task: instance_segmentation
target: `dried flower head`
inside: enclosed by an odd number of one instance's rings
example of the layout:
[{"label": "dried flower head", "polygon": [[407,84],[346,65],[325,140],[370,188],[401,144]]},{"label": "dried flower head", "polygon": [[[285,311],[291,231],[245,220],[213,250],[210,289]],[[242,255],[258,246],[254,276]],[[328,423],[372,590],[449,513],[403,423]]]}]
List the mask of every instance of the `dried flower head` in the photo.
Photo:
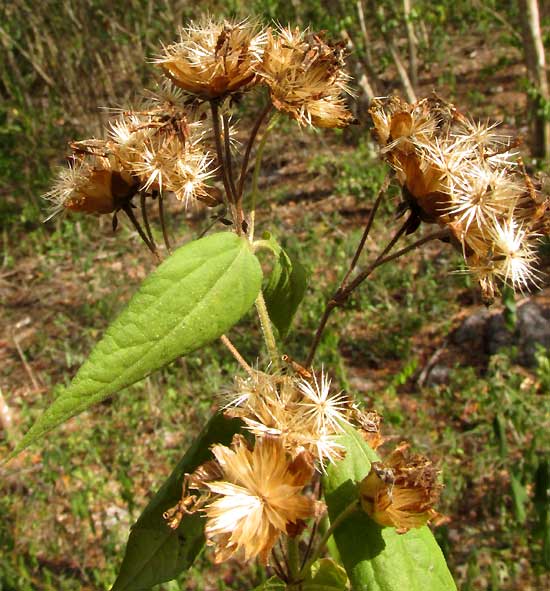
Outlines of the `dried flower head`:
[{"label": "dried flower head", "polygon": [[263,60],[257,71],[269,88],[271,99],[275,108],[286,113],[301,124],[329,128],[347,127],[354,118],[345,105],[342,94],[350,92],[347,84],[349,77],[345,70],[343,46],[326,43],[321,34],[303,32],[298,29],[280,28],[278,31],[268,31],[268,40]]},{"label": "dried flower head", "polygon": [[419,455],[411,455],[408,451],[408,445],[402,442],[384,462],[374,462],[369,473],[361,483],[360,490],[362,507],[374,521],[383,526],[396,527],[399,533],[404,533],[410,529],[423,526],[436,514],[432,507],[438,500],[442,486],[438,481],[438,472],[428,459]]},{"label": "dried flower head", "polygon": [[300,522],[313,516],[316,512],[316,502],[302,493],[303,487],[309,483],[313,474],[313,466],[305,452],[290,460],[279,438],[265,437],[257,439],[253,450],[249,449],[244,438],[237,435],[230,448],[217,444],[211,449],[223,473],[223,479],[205,483],[214,498],[204,509],[207,517],[205,532],[208,543],[215,547],[215,561],[220,562],[240,554],[247,561],[257,556],[264,565],[273,546],[281,534],[290,533]]},{"label": "dried flower head", "polygon": [[231,21],[223,19],[217,21],[210,18],[205,18],[197,23],[193,23],[180,31],[180,41],[164,48],[164,54],[155,60],[163,69],[175,85],[187,92],[207,100],[224,96],[237,91],[241,91],[253,84],[256,76],[255,69],[262,57],[266,39],[266,35],[254,20]]},{"label": "dried flower head", "polygon": [[115,159],[88,153],[80,153],[72,156],[69,160],[69,166],[60,170],[57,178],[52,189],[45,194],[44,198],[54,203],[49,219],[64,209],[86,213],[108,214],[117,210],[137,192],[139,182],[133,175],[120,167]]},{"label": "dried flower head", "polygon": [[507,283],[520,292],[536,284],[536,245],[539,235],[549,230],[548,206],[538,198],[532,180],[519,170],[512,148],[517,144],[495,130],[495,124],[473,122],[462,115],[451,105],[436,97],[409,104],[395,97],[373,101],[370,111],[382,155],[395,170],[397,178],[403,189],[404,204],[411,210],[411,228],[415,228],[422,221],[446,227],[452,236],[452,242],[464,256],[470,270],[478,279],[485,300],[491,301],[498,292],[500,284]]},{"label": "dried flower head", "polygon": [[342,432],[342,425],[347,422],[350,406],[349,399],[340,393],[336,394],[330,391],[330,382],[323,372],[319,381],[313,372],[310,380],[283,375],[274,375],[258,372],[255,376],[246,380],[237,380],[237,389],[231,396],[231,400],[226,411],[229,415],[241,418],[249,430],[257,437],[268,435],[280,437],[287,451],[293,456],[307,450],[317,461],[322,470],[327,461],[335,461],[343,456],[345,450],[338,440],[337,435]]}]

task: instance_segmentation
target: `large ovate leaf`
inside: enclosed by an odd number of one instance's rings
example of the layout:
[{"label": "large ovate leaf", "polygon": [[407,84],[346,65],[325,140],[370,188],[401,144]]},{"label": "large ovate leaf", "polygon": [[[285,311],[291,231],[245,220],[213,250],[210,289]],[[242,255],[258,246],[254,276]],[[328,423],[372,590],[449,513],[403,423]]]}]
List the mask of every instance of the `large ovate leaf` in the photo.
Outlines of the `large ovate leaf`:
[{"label": "large ovate leaf", "polygon": [[114,393],[134,383],[177,358],[187,354],[216,339],[233,326],[252,305],[260,290],[262,275],[259,262],[251,250],[248,241],[231,233],[218,233],[192,242],[178,249],[145,280],[126,308],[110,326],[68,387],[62,389],[52,404],[36,422],[17,447],[14,455],[61,423]]},{"label": "large ovate leaf", "polygon": [[[358,510],[335,530],[334,536],[338,550],[354,591],[455,591],[456,587],[440,548],[428,527],[412,529],[405,534],[397,534],[395,528],[383,528],[370,519],[364,511]],[[349,426],[341,440],[347,451],[344,459],[328,468],[325,480],[325,496],[331,522],[358,497],[358,483],[369,473],[371,462],[380,460],[356,431]]]},{"label": "large ovate leaf", "polygon": [[183,477],[211,458],[209,447],[215,443],[229,444],[234,434],[240,430],[241,422],[235,419],[226,419],[220,413],[212,418],[165,482],[147,506],[132,528],[128,541],[122,565],[112,591],[139,591],[148,589],[157,584],[174,579],[191,565],[204,544],[204,519],[197,515],[186,515],[176,531],[172,530],[167,526],[163,517],[164,512],[176,504],[181,497]]},{"label": "large ovate leaf", "polygon": [[282,337],[286,336],[298,307],[304,296],[307,285],[307,273],[299,261],[290,255],[279,245],[275,241],[271,240],[274,252],[277,257],[274,266],[264,293],[266,304],[270,318]]}]

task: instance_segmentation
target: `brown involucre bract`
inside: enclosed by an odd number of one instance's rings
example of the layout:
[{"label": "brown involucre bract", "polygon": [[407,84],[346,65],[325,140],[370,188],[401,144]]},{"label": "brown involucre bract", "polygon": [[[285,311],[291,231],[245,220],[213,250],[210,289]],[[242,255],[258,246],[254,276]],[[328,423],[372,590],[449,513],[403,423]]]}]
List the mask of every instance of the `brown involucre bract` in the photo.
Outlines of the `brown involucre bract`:
[{"label": "brown involucre bract", "polygon": [[180,41],[164,48],[163,54],[155,60],[174,83],[186,92],[206,100],[222,98],[232,93],[243,90],[256,82],[256,66],[261,62],[266,41],[266,34],[254,19],[240,21],[223,19],[215,20],[209,16],[196,23],[191,23],[180,31]]},{"label": "brown involucre bract", "polygon": [[338,128],[345,127],[353,121],[353,116],[347,108],[343,95],[350,92],[348,85],[349,77],[345,69],[343,46],[328,44],[321,35],[295,29],[281,27],[277,30],[270,30],[263,60],[258,67],[258,74],[269,88],[271,100],[276,109],[286,113],[300,124],[328,128]]},{"label": "brown involucre bract", "polygon": [[374,462],[369,473],[360,484],[361,505],[373,520],[382,525],[396,528],[399,533],[404,533],[410,529],[420,527],[437,515],[433,508],[439,497],[442,487],[438,480],[439,472],[428,459],[422,456],[409,454],[407,443],[401,443],[384,462]]},{"label": "brown involucre bract", "polygon": [[369,111],[382,156],[395,171],[402,188],[405,202],[419,222],[434,223],[448,229],[453,243],[463,255],[469,270],[478,279],[485,301],[491,301],[499,291],[499,285],[504,283],[519,291],[524,291],[537,284],[537,244],[541,234],[549,232],[548,201],[539,197],[533,183],[521,168],[512,149],[516,145],[511,139],[497,134],[494,125],[472,122],[452,105],[435,96],[410,104],[396,97],[373,100]]}]

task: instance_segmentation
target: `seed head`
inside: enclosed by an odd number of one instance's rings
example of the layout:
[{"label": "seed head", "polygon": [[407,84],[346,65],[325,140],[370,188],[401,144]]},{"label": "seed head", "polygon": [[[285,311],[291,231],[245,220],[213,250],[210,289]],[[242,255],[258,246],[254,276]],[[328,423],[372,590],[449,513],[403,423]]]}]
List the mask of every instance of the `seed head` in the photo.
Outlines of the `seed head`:
[{"label": "seed head", "polygon": [[258,74],[269,88],[271,99],[275,108],[286,113],[301,125],[311,125],[328,128],[345,127],[354,120],[341,95],[350,92],[347,84],[349,77],[345,70],[344,53],[341,46],[328,44],[321,35],[281,27],[276,31],[270,30],[263,60],[258,69]]},{"label": "seed head", "polygon": [[205,533],[208,543],[215,547],[215,562],[221,562],[239,554],[247,561],[258,556],[262,563],[267,563],[269,553],[281,534],[288,533],[300,523],[316,513],[316,502],[302,493],[304,486],[309,483],[313,474],[313,466],[305,452],[290,460],[279,438],[265,437],[257,439],[253,450],[249,449],[244,438],[237,436],[230,448],[217,444],[211,449],[223,474],[223,479],[205,484],[215,498],[204,508],[207,518]]},{"label": "seed head", "polygon": [[235,92],[244,90],[253,84],[256,78],[255,69],[261,60],[266,40],[266,35],[255,21],[251,20],[236,21],[205,18],[197,23],[192,23],[180,31],[180,41],[164,48],[163,54],[155,60],[162,68],[176,86],[193,95],[206,100],[223,97]]},{"label": "seed head", "polygon": [[433,507],[438,500],[442,486],[438,483],[438,472],[429,460],[421,456],[408,454],[408,445],[401,443],[385,462],[374,462],[369,473],[361,483],[360,490],[362,507],[372,519],[381,525],[397,528],[398,533],[404,533],[410,529],[424,526],[435,514]]}]

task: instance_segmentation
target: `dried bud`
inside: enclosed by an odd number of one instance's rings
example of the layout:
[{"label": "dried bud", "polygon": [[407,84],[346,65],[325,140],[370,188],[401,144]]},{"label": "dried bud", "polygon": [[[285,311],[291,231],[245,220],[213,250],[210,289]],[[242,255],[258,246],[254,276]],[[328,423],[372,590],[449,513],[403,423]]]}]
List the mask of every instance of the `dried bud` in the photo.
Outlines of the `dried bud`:
[{"label": "dried bud", "polygon": [[404,533],[410,529],[423,526],[436,514],[432,507],[438,500],[442,486],[438,481],[438,472],[430,461],[426,457],[408,454],[408,445],[401,443],[385,462],[374,462],[368,475],[360,484],[361,503],[363,508],[373,520],[382,525],[396,528],[399,533]]},{"label": "dried bud", "polygon": [[354,120],[352,115],[348,110],[341,94],[350,92],[347,84],[349,77],[346,73],[342,46],[327,43],[320,34],[302,32],[298,29],[281,28],[276,32],[270,31],[263,61],[257,72],[269,88],[271,99],[275,108],[286,113],[302,125],[312,125],[325,128],[339,128],[348,126]]}]

